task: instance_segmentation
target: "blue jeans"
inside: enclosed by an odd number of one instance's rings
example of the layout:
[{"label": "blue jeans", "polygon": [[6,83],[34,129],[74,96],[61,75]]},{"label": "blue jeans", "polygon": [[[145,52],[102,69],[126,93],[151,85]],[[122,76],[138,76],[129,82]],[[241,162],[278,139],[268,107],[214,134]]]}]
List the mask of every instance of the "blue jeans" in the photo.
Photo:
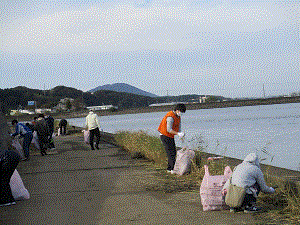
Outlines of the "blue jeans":
[{"label": "blue jeans", "polygon": [[29,132],[24,135],[23,148],[25,158],[28,158],[29,156],[29,147],[33,138],[33,134],[30,132]]}]

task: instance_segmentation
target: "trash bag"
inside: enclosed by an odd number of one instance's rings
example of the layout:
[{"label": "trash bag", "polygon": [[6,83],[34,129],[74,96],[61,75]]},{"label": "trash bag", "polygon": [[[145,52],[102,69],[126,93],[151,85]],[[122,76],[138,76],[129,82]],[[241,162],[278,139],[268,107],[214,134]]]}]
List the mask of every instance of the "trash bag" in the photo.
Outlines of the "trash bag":
[{"label": "trash bag", "polygon": [[224,175],[219,175],[211,176],[209,173],[208,166],[204,164],[205,173],[200,188],[200,192],[201,202],[203,207],[203,211],[220,210],[222,209],[224,204],[224,200],[221,192],[222,192],[223,187],[226,182],[230,177],[232,173],[232,171],[229,166],[226,166],[224,170]]},{"label": "trash bag", "polygon": [[38,140],[37,132],[35,130],[33,133],[33,137],[32,142],[39,151],[40,149],[40,148]]},{"label": "trash bag", "polygon": [[10,185],[12,193],[13,196],[15,200],[25,200],[30,198],[30,195],[28,191],[25,187],[21,178],[17,170],[15,169],[13,174],[10,180]]},{"label": "trash bag", "polygon": [[20,156],[23,160],[24,156],[23,148],[20,143],[18,139],[16,138],[12,140],[12,145],[16,150],[16,151]]},{"label": "trash bag", "polygon": [[195,152],[192,150],[188,149],[185,147],[178,151],[177,151],[175,164],[173,169],[174,173],[178,175],[182,175],[187,173],[190,171],[191,161],[194,157],[195,156]]},{"label": "trash bag", "polygon": [[89,136],[90,138],[90,132],[85,130],[82,131],[84,135],[84,142],[87,144],[91,143],[90,142],[89,138],[90,140]]}]

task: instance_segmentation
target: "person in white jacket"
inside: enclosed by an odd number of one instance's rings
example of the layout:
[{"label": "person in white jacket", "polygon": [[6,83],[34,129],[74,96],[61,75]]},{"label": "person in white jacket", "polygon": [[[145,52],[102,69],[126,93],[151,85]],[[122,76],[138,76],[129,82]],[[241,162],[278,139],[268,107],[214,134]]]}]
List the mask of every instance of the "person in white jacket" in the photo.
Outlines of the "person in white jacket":
[{"label": "person in white jacket", "polygon": [[[246,194],[243,202],[241,208],[244,208],[244,212],[254,212],[259,210],[255,205],[257,196],[261,190],[263,193],[273,193],[275,192],[274,188],[267,186],[265,182],[263,174],[260,168],[260,165],[258,157],[255,153],[249,153],[246,157],[242,163],[237,166],[233,172],[231,182],[233,184],[240,187],[246,188]],[[222,193],[225,195],[229,186],[230,179],[228,179],[224,186]],[[239,209],[231,208],[230,212],[234,212]]]},{"label": "person in white jacket", "polygon": [[94,150],[94,136],[96,136],[96,146],[95,144],[96,149],[99,149],[100,135],[100,129],[101,129],[98,117],[95,113],[94,110],[90,110],[90,111],[86,118],[86,128],[89,130],[90,134],[90,141],[91,149]]}]

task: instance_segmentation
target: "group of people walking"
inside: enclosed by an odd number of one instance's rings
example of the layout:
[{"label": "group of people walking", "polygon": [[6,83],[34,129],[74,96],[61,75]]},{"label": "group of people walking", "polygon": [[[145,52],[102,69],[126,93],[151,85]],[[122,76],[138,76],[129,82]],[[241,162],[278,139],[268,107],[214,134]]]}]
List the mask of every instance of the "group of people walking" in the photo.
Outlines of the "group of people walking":
[{"label": "group of people walking", "polygon": [[[255,205],[258,194],[262,191],[265,193],[274,193],[275,189],[272,187],[268,187],[265,182],[262,171],[261,171],[258,157],[255,153],[251,153],[246,156],[243,162],[235,168],[232,175],[231,182],[232,184],[240,187],[245,188],[246,192],[244,199],[240,207],[232,208],[230,210],[231,212],[235,212],[243,209],[246,212],[253,212],[261,210]],[[181,129],[181,115],[186,112],[186,106],[183,104],[177,104],[172,111],[168,112],[163,118],[157,130],[160,132],[160,138],[165,149],[167,155],[168,161],[167,172],[173,174],[173,171],[176,159],[176,147],[174,139],[175,135],[179,135],[179,138],[183,138],[185,134]],[[222,194],[226,196],[229,185],[229,179],[223,189]]]}]

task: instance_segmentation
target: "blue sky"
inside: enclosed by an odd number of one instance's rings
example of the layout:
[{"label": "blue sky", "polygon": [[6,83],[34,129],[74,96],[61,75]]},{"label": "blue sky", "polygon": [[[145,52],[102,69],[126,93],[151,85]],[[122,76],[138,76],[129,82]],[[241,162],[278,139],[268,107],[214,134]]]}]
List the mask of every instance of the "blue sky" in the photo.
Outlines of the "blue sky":
[{"label": "blue sky", "polygon": [[125,0],[121,1],[77,0],[0,0],[1,15],[0,20],[0,73],[1,79],[0,88],[10,88],[18,86],[41,89],[50,89],[58,85],[62,85],[86,91],[101,85],[123,82],[158,95],[205,94],[222,95],[226,97],[262,97],[264,84],[266,96],[288,94],[295,91],[300,91],[299,66],[300,39],[299,28],[300,3],[295,0],[222,0],[218,1],[198,0]]}]

